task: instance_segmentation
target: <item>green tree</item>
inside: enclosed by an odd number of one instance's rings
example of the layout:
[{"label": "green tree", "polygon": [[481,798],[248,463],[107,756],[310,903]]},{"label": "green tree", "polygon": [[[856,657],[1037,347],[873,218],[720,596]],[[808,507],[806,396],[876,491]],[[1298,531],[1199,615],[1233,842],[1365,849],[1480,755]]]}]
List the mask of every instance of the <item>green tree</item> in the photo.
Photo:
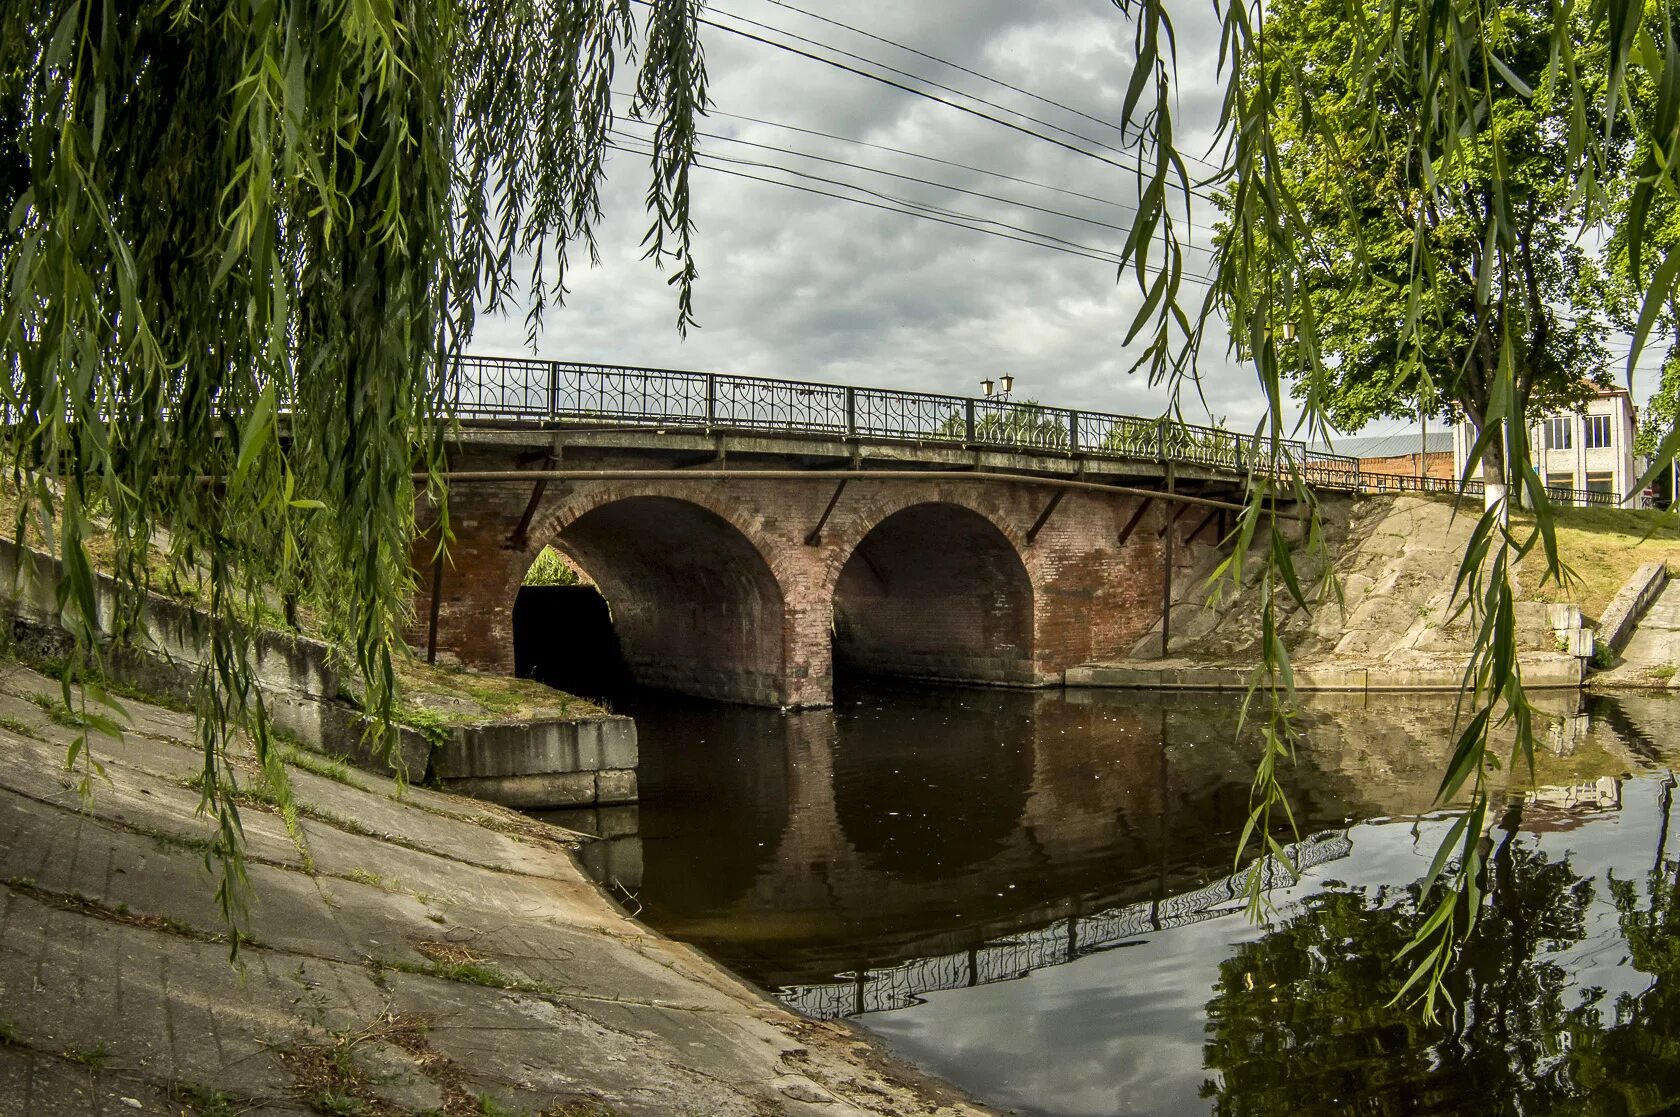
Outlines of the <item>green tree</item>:
[{"label": "green tree", "polygon": [[[1503,4],[1491,45],[1510,72],[1488,88],[1485,111],[1470,135],[1438,135],[1433,146],[1407,149],[1429,107],[1417,98],[1414,76],[1401,66],[1370,64],[1357,47],[1361,28],[1343,0],[1286,0],[1268,7],[1266,60],[1252,80],[1277,85],[1275,171],[1314,233],[1311,254],[1287,299],[1279,285],[1259,294],[1283,321],[1310,305],[1313,324],[1299,334],[1298,346],[1314,350],[1315,361],[1290,365],[1295,395],[1317,394],[1316,404],[1337,428],[1353,431],[1378,418],[1446,417],[1455,411],[1484,426],[1505,343],[1514,370],[1514,414],[1581,405],[1595,386],[1610,383],[1593,292],[1582,280],[1589,258],[1577,239],[1588,220],[1587,204],[1569,174],[1574,160],[1563,115],[1572,107],[1548,73],[1553,8],[1536,0]],[[1517,268],[1490,276],[1486,224],[1492,208],[1509,206]],[[1446,29],[1428,30],[1424,10],[1408,7],[1397,12],[1401,34],[1440,36],[1439,49],[1450,50]],[[1498,446],[1483,460],[1489,480],[1502,480]],[[1388,17],[1381,3],[1367,3],[1361,15],[1371,21]],[[1233,251],[1237,228],[1227,223],[1221,239]],[[1414,283],[1420,263],[1430,268],[1427,284]],[[1445,158],[1448,147],[1464,149],[1450,165]],[[1260,273],[1273,265],[1261,254]]]},{"label": "green tree", "polygon": [[[1385,961],[1412,939],[1427,912],[1416,888],[1389,894],[1339,888],[1320,893],[1255,942],[1243,944],[1220,967],[1220,980],[1209,1003],[1204,1064],[1219,1076],[1203,1085],[1219,1117],[1360,1112],[1537,1113],[1563,1111],[1584,1092],[1556,1055],[1565,1035],[1588,1030],[1565,1007],[1570,975],[1552,956],[1583,939],[1594,886],[1576,873],[1567,859],[1553,861],[1509,830],[1489,861],[1495,882],[1482,915],[1446,988],[1458,1004],[1451,1030],[1425,1027],[1408,1008],[1393,1002],[1401,983]],[[1638,1071],[1622,1066],[1619,1087],[1637,1083]]]},{"label": "green tree", "polygon": [[[482,310],[506,307],[522,287],[534,317],[565,292],[569,248],[591,243],[619,64],[640,52],[629,109],[654,125],[647,256],[674,266],[679,326],[692,318],[688,173],[706,85],[696,26],[698,0],[650,0],[640,31],[630,0],[435,0],[326,4],[303,0],[12,0],[0,8],[0,358],[6,370],[0,439],[20,503],[18,534],[46,542],[62,557],[61,612],[87,664],[102,647],[87,541],[97,522],[115,543],[119,635],[133,632],[146,591],[159,584],[194,582],[209,610],[211,654],[198,697],[206,805],[220,814],[227,849],[240,844],[225,752],[232,734],[249,724],[270,777],[284,787],[249,667],[250,630],[271,592],[310,596],[329,633],[350,652],[378,722],[389,722],[416,525],[415,470],[423,472],[434,541],[448,537],[447,496],[435,473],[447,417],[447,368]],[[221,896],[232,913],[240,868],[231,860]]]}]

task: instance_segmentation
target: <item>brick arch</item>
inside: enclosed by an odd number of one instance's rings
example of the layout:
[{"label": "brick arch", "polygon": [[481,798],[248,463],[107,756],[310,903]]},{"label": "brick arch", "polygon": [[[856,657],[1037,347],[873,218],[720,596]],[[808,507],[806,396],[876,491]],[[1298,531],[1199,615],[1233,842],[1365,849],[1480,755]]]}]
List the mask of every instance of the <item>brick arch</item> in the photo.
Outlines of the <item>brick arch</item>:
[{"label": "brick arch", "polygon": [[533,522],[524,562],[515,564],[519,577],[543,545],[555,545],[590,575],[607,601],[626,662],[638,682],[723,700],[772,705],[789,705],[784,593],[750,524],[702,492],[591,485],[563,495],[547,514]]},{"label": "brick arch", "polygon": [[885,673],[959,681],[1030,684],[1038,681],[1034,654],[1035,590],[1033,575],[1008,526],[969,503],[946,499],[899,501],[900,508],[857,519],[856,528],[868,523],[849,547],[835,547],[839,567],[833,578],[832,600],[835,661]]},{"label": "brick arch", "polygon": [[962,508],[985,520],[1008,541],[1024,565],[1029,565],[1029,550],[1025,538],[1026,524],[1018,523],[1019,516],[1014,508],[1004,506],[974,482],[954,481],[911,485],[855,487],[846,491],[844,501],[823,533],[826,583],[825,589],[831,594],[842,569],[864,539],[887,518],[919,505],[947,504]]}]

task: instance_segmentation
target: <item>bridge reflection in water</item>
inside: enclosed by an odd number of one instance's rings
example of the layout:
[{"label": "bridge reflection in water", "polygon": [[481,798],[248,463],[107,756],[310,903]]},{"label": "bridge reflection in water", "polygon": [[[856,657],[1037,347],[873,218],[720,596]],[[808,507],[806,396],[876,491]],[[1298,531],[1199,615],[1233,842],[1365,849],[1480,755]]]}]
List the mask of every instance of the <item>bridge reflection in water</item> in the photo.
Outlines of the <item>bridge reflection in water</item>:
[{"label": "bridge reflection in water", "polygon": [[965,952],[911,960],[892,967],[849,975],[846,982],[789,986],[776,991],[781,1000],[806,1016],[821,1019],[898,1009],[917,1004],[927,993],[1018,979],[1032,972],[1124,945],[1140,936],[1242,911],[1256,876],[1262,889],[1268,890],[1294,882],[1298,873],[1348,855],[1353,845],[1344,832],[1328,831],[1286,848],[1289,865],[1270,854],[1236,874],[1181,895],[1134,903],[1084,916],[1071,916],[1042,927],[973,947]]},{"label": "bridge reflection in water", "polygon": [[[604,822],[611,837],[584,848],[585,862],[616,894],[634,894],[649,924],[701,947],[811,1016],[828,1016],[899,1007],[932,990],[1007,979],[1048,964],[1114,948],[1144,934],[1237,911],[1250,873],[1279,884],[1282,868],[1269,860],[1231,875],[1234,842],[1246,818],[1253,750],[1234,743],[1239,696],[1121,692],[1003,692],[872,683],[848,689],[837,708],[790,715],[647,695],[618,706],[638,717],[643,745],[643,806]],[[1300,760],[1286,775],[1304,842],[1297,849],[1304,870],[1345,854],[1349,821],[1425,813],[1450,746],[1451,699],[1409,695],[1405,704],[1326,694],[1309,703]],[[1546,738],[1560,754],[1580,752],[1586,722],[1572,706],[1557,709]]]}]

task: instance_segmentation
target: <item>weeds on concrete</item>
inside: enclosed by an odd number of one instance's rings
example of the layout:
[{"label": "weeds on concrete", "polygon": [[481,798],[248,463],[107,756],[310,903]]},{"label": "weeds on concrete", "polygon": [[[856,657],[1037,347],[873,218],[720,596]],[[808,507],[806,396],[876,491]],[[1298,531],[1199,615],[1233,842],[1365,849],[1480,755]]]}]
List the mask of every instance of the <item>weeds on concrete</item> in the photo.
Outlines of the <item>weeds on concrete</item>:
[{"label": "weeds on concrete", "polygon": [[380,875],[358,867],[350,870],[345,874],[346,878],[352,881],[379,888],[389,892],[400,892],[404,889]]},{"label": "weeds on concrete", "polygon": [[356,1058],[356,1048],[369,1043],[389,1044],[407,1053],[427,1079],[439,1087],[444,1105],[425,1112],[443,1117],[474,1117],[479,1114],[478,1099],[465,1088],[465,1076],[455,1064],[429,1046],[425,1036],[430,1026],[426,1018],[387,1012],[357,1030],[330,1033],[323,1042],[300,1043],[279,1052],[281,1059],[294,1076],[296,1093],[316,1112],[330,1115],[349,1114],[359,1117],[392,1117],[409,1113],[380,1098],[374,1082]]},{"label": "weeds on concrete", "polygon": [[[172,917],[132,911],[126,904],[108,905],[77,892],[63,893],[42,888],[29,878],[13,877],[2,882],[7,888],[47,905],[120,924],[153,930],[200,942],[225,944],[232,940],[225,933],[202,930]],[[238,941],[247,945],[261,945],[249,936],[241,934]]]},{"label": "weeds on concrete", "polygon": [[91,1070],[100,1070],[109,1063],[112,1052],[106,1043],[100,1041],[88,1047],[68,1049],[62,1053],[64,1058],[70,1061],[87,1067]]},{"label": "weeds on concrete", "polygon": [[372,792],[369,786],[353,777],[348,763],[344,758],[323,755],[289,743],[281,743],[279,747],[279,755],[285,763],[362,792]]},{"label": "weeds on concrete", "polygon": [[2,716],[0,720],[0,728],[21,737],[28,739],[40,740],[39,736],[33,726],[14,716]]},{"label": "weeds on concrete", "polygon": [[8,1020],[0,1020],[0,1045],[7,1046],[22,1046],[24,1041],[21,1032],[14,1023]]},{"label": "weeds on concrete", "polygon": [[226,1093],[195,1082],[174,1083],[168,1090],[169,1101],[185,1106],[196,1117],[237,1117],[248,1110],[251,1106],[237,1102]]}]

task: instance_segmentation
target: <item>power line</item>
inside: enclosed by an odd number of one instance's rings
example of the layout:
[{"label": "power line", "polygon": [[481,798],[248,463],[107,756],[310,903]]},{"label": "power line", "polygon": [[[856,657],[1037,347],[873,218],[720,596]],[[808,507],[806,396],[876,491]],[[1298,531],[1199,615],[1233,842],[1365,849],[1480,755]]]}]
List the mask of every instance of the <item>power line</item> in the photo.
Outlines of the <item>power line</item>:
[{"label": "power line", "polygon": [[885,71],[1014,116],[1109,152],[1123,156],[1136,154],[1132,149],[1118,148],[1102,140],[1064,127],[1044,119],[895,66],[795,32],[714,7],[712,13],[788,38]]},{"label": "power line", "polygon": [[[1010,223],[942,207],[895,195],[888,194],[851,182],[799,170],[774,163],[724,156],[701,152],[698,157],[732,165],[777,171],[804,179],[853,190],[901,206],[907,206],[963,221],[991,225],[1084,251],[1106,253],[1118,264],[1122,261],[1119,254],[1106,249],[1073,241]],[[622,137],[644,143],[648,142],[643,138],[615,127],[615,133]]]},{"label": "power line", "polygon": [[[1129,227],[1016,199],[967,188],[950,183],[902,173],[855,162],[711,132],[701,131],[697,135],[724,142],[806,159],[958,193],[1119,232],[1130,235]],[[1198,243],[1185,242],[1184,247],[1212,255],[1214,250]],[[778,168],[800,174],[791,168],[774,165]]]},{"label": "power line", "polygon": [[[808,51],[699,16],[698,22],[758,43],[818,62],[935,102],[1114,167],[1120,170],[1144,174],[1140,156],[1135,166],[1127,166],[1108,157],[1016,123],[931,93]],[[1212,204],[1215,199],[1193,186],[1187,186],[1185,192]],[[652,0],[633,0],[637,3],[648,4]]]},{"label": "power line", "polygon": [[[1004,80],[920,49],[829,17],[808,10],[783,0],[765,0],[767,2],[823,23],[932,61],[1054,107],[1125,135],[1125,127],[1100,118],[1074,107],[1014,85]],[[1196,158],[1194,161],[1210,167],[1215,165]]]},{"label": "power line", "polygon": [[[1135,208],[1105,197],[1097,196],[1031,179],[906,149],[772,120],[713,108],[707,111],[707,116],[722,117],[889,153],[962,170],[1083,200],[1129,212],[1135,212]],[[1190,222],[1190,227],[1213,233],[1218,230]],[[615,90],[615,95],[627,98],[632,95]]]},{"label": "power line", "polygon": [[[739,170],[709,162],[696,162],[695,167],[717,173],[754,181],[959,228],[1116,266],[1125,264],[1120,257],[1090,246],[1074,245],[1070,242],[1052,243],[1037,238],[1045,235],[999,222],[987,222],[1001,227],[997,229],[981,227],[918,208],[907,208]],[[1193,272],[1181,275],[1181,281],[1204,287],[1212,287],[1212,278]],[[607,147],[639,156],[650,156],[651,151],[609,142]],[[844,183],[851,189],[862,189]],[[706,159],[718,158],[707,155]]]}]

